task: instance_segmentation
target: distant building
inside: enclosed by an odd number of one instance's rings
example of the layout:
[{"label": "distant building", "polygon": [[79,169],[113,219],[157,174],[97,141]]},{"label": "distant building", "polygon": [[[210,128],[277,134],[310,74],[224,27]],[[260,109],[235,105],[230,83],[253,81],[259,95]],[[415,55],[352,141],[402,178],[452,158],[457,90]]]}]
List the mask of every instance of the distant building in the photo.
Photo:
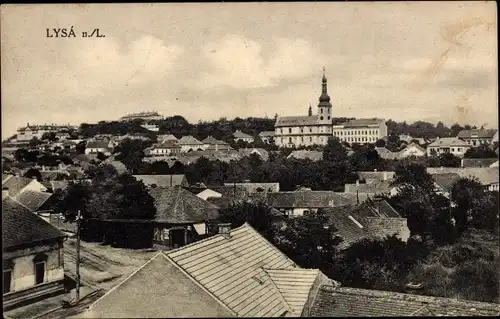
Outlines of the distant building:
[{"label": "distant building", "polygon": [[327,80],[325,74],[323,74],[322,83],[322,92],[319,98],[317,115],[313,115],[311,106],[309,106],[308,116],[278,117],[275,126],[275,136],[274,140],[275,144],[281,147],[293,147],[317,145],[326,145],[330,137],[337,137],[343,142],[364,144],[369,143],[375,143],[377,140],[387,136],[387,127],[385,120],[376,118],[370,119],[357,119],[334,125],[332,115],[332,105],[330,102],[330,97],[327,92]]},{"label": "distant building", "polygon": [[111,155],[112,150],[113,148],[113,144],[111,141],[107,140],[96,140],[92,141],[89,141],[86,146],[85,149],[85,154],[89,155],[90,154],[96,154],[101,153],[107,156]]},{"label": "distant building", "polygon": [[178,142],[178,144],[181,148],[181,152],[184,153],[196,151],[200,151],[205,149],[205,144],[192,136],[183,136]]},{"label": "distant building", "polygon": [[249,143],[253,143],[254,142],[254,138],[252,136],[242,132],[243,131],[238,130],[232,134],[235,142],[241,141]]},{"label": "distant building", "polygon": [[491,145],[495,140],[498,141],[498,130],[494,129],[474,129],[472,130],[463,130],[458,133],[457,138],[458,138],[464,141],[469,145],[475,146],[487,144],[485,145]]},{"label": "distant building", "polygon": [[432,175],[439,174],[454,173],[458,174],[462,178],[476,178],[484,188],[490,191],[499,191],[499,170],[498,166],[495,167],[480,167],[466,168],[444,167],[429,167],[426,169],[428,173]]},{"label": "distant building", "polygon": [[464,158],[462,159],[461,160],[461,167],[465,168],[468,167],[492,167],[493,164],[497,163],[498,166],[498,158]]},{"label": "distant building", "polygon": [[211,136],[209,136],[203,140],[202,141],[203,144],[204,142],[205,150],[222,151],[232,150],[232,148],[228,143],[224,141],[218,140]]},{"label": "distant building", "polygon": [[293,158],[298,159],[308,159],[312,161],[318,161],[322,160],[323,156],[323,152],[317,151],[300,150],[296,150],[291,152],[289,156],[286,157],[289,159]]},{"label": "distant building", "polygon": [[459,157],[463,157],[467,150],[471,148],[470,144],[458,138],[452,137],[443,137],[445,138],[440,138],[436,140],[427,146],[427,156],[437,156],[446,153],[450,153],[454,155]]},{"label": "distant building", "polygon": [[138,181],[142,181],[147,187],[171,187],[176,186],[185,187],[189,187],[189,184],[187,180],[185,175],[181,174],[175,175],[133,175]]},{"label": "distant building", "polygon": [[253,154],[254,154],[260,157],[261,160],[266,161],[269,159],[269,153],[265,149],[259,148],[242,148],[238,150],[238,153],[243,157],[249,156]]},{"label": "distant building", "polygon": [[64,293],[64,273],[63,242],[66,236],[60,231],[19,203],[2,194],[2,217],[3,301],[3,311],[9,310],[45,298]]},{"label": "distant building", "polygon": [[158,125],[150,124],[144,124],[140,126],[148,130],[153,132],[157,132],[159,131],[159,127]]},{"label": "distant building", "polygon": [[19,141],[29,141],[35,137],[39,139],[46,133],[56,133],[60,132],[64,130],[72,129],[73,127],[69,125],[58,125],[54,124],[50,125],[45,124],[43,125],[30,125],[29,123],[24,127],[18,128],[16,140]]},{"label": "distant building", "polygon": [[178,141],[178,140],[174,135],[170,134],[165,134],[163,135],[159,135],[158,134],[157,139],[159,143],[170,141],[168,140]]},{"label": "distant building", "polygon": [[421,157],[426,155],[426,149],[425,149],[419,145],[413,142],[412,142],[408,145],[402,150],[398,152],[398,159],[415,156],[416,157]]},{"label": "distant building", "polygon": [[132,121],[137,119],[150,120],[161,120],[164,118],[158,112],[154,111],[149,111],[147,112],[142,112],[129,114],[124,116],[120,118],[120,121]]},{"label": "distant building", "polygon": [[165,141],[167,142],[153,144],[146,152],[148,156],[167,156],[175,154],[179,154],[181,151],[181,147],[178,143],[177,141],[171,140]]},{"label": "distant building", "polygon": [[316,212],[322,208],[329,208],[349,205],[350,202],[339,194],[331,191],[322,191],[300,190],[299,191],[277,192],[268,193],[267,198],[268,204],[280,211],[283,215],[288,217],[301,216]]},{"label": "distant building", "polygon": [[258,135],[262,142],[269,144],[274,140],[275,132],[276,131],[262,131],[264,132],[260,132]]}]

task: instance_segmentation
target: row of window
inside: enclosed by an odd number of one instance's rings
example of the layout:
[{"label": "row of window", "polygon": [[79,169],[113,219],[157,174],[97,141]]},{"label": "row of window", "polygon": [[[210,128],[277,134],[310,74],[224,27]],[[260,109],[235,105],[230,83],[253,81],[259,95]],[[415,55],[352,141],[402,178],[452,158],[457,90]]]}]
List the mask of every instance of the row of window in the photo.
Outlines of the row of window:
[{"label": "row of window", "polygon": [[[330,129],[332,128],[326,127],[326,131],[324,127],[320,127],[320,133],[324,133],[323,132],[328,133],[332,130]],[[300,133],[304,133],[304,130],[306,130],[306,128],[300,128]],[[291,134],[292,134],[292,128],[288,128],[288,133]],[[280,131],[280,133],[284,134],[285,129],[281,128]],[[311,126],[309,129],[309,133],[313,133],[313,130]]]},{"label": "row of window", "polygon": [[357,130],[355,131],[334,131],[333,134],[337,136],[348,135],[379,135],[379,130]]},{"label": "row of window", "polygon": [[[294,143],[293,142],[294,140],[298,142],[303,143],[304,141],[304,137],[289,137],[288,139],[288,143]],[[319,137],[318,142],[322,143],[321,142],[325,143],[326,142],[326,138],[320,138]],[[282,138],[281,141],[283,144],[287,143],[287,141],[286,143],[287,138]],[[313,141],[313,137],[308,137],[308,140],[311,144]],[[307,142],[307,138],[306,136],[306,140]]]},{"label": "row of window", "polygon": [[341,138],[342,141],[353,142],[376,142],[377,140],[377,138],[375,137],[345,137]]},{"label": "row of window", "polygon": [[431,148],[431,152],[433,150],[439,152],[465,152],[466,150],[466,148],[458,147],[452,147],[450,148]]}]

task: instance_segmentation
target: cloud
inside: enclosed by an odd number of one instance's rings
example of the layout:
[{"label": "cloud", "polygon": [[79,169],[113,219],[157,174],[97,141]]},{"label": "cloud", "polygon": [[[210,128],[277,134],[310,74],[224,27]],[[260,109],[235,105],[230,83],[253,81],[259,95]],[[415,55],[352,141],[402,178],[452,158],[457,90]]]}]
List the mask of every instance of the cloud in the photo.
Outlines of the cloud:
[{"label": "cloud", "polygon": [[268,51],[272,51],[269,55],[265,54],[261,44],[249,38],[232,34],[224,37],[219,41],[206,46],[202,50],[202,54],[209,63],[210,71],[203,72],[200,77],[199,85],[205,88],[228,87],[235,89],[253,89],[277,86],[280,81],[296,79],[306,77],[316,72],[319,73],[326,60],[332,62],[332,57],[327,57],[318,50],[307,41],[302,39],[276,38]]}]

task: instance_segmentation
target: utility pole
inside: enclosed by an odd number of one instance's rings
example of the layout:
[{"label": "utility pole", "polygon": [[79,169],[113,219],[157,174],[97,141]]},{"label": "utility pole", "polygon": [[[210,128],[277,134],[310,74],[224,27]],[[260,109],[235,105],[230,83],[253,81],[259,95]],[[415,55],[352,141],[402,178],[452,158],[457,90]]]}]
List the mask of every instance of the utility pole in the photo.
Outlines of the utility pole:
[{"label": "utility pole", "polygon": [[81,212],[79,209],[78,212],[76,220],[77,225],[76,234],[77,239],[76,248],[76,280],[77,278],[76,287],[76,294],[75,303],[78,304],[80,297],[80,232],[81,216]]}]

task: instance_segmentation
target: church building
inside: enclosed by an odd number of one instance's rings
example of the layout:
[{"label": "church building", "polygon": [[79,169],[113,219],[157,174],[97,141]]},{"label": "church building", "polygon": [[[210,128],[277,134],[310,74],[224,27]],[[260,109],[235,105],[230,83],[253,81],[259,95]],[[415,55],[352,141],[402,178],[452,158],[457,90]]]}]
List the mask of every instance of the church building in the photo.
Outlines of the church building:
[{"label": "church building", "polygon": [[278,117],[275,124],[275,136],[274,140],[276,144],[281,147],[293,147],[317,145],[326,145],[329,138],[334,136],[338,138],[343,142],[365,144],[366,143],[373,143],[377,140],[387,136],[387,126],[384,119],[372,118],[374,119],[360,119],[354,120],[344,123],[333,125],[332,112],[332,105],[327,90],[327,79],[325,73],[325,69],[323,69],[322,90],[319,100],[317,115],[312,115],[312,107],[309,106],[308,116],[296,116]]}]

